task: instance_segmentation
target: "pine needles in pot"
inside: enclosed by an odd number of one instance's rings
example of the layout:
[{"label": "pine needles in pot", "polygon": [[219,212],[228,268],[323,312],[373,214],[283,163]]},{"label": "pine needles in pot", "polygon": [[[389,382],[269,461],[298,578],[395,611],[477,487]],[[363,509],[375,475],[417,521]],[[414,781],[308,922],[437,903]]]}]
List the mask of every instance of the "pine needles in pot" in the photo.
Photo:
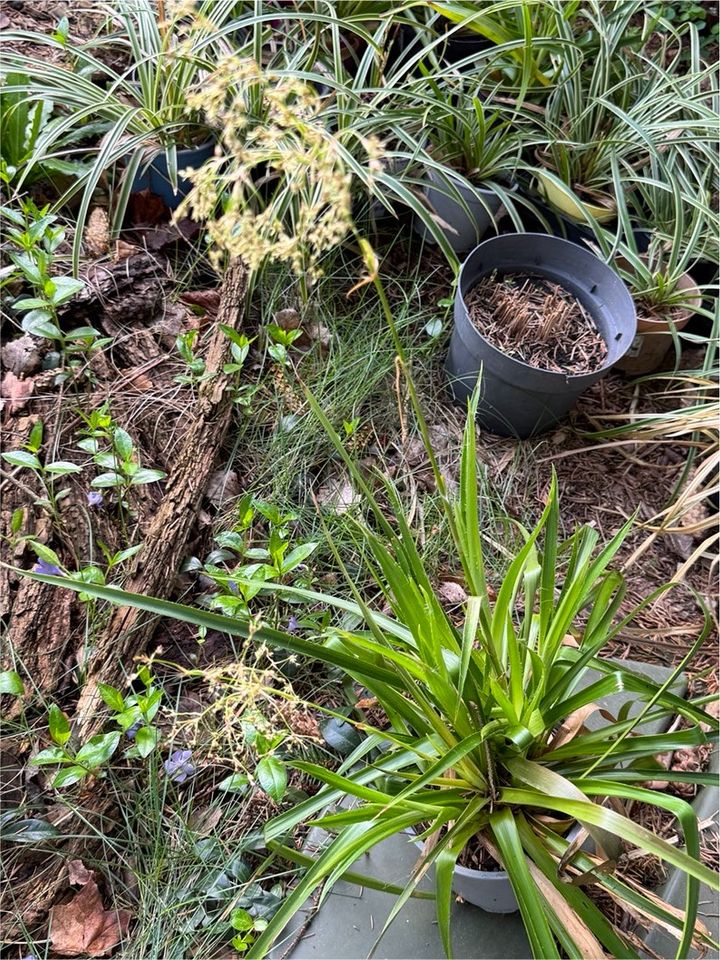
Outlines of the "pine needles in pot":
[{"label": "pine needles in pot", "polygon": [[491,343],[507,355],[535,367],[561,373],[579,373],[591,372],[601,367],[607,355],[607,348],[592,318],[579,299],[559,284],[540,276],[510,273],[500,276],[495,272],[483,278],[470,290],[465,299],[471,321]]}]

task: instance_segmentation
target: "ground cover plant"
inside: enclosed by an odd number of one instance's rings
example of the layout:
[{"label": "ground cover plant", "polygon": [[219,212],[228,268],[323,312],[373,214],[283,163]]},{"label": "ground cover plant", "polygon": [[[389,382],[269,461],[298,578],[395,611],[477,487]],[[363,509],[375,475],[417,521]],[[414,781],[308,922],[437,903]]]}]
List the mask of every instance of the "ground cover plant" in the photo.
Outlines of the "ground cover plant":
[{"label": "ground cover plant", "polygon": [[[696,912],[716,869],[717,825],[697,822],[689,800],[714,780],[706,767],[717,736],[716,584],[717,572],[717,37],[712,5],[554,0],[431,3],[120,0],[83,5],[41,0],[0,12],[2,413],[0,617],[3,950],[9,957],[263,955],[307,896],[323,899],[341,874],[385,891],[391,919],[433,870],[443,947],[453,949],[448,917],[454,864],[493,857],[508,870],[535,955],[639,955],[655,929],[671,931],[677,957],[714,943]],[[567,238],[602,258],[624,282],[645,322],[620,363],[583,394],[568,418],[526,440],[492,434],[451,400],[444,371],[459,265],[483,238],[526,231]],[[425,843],[414,876],[394,885],[354,864],[375,839],[412,825]],[[626,715],[613,716],[601,737],[585,726],[598,695],[629,684],[646,715],[668,727],[649,741]],[[544,340],[553,317],[528,287],[497,341],[507,354]],[[583,279],[561,290],[554,361],[565,375]],[[614,868],[555,825],[576,818],[608,855],[608,828],[625,844]],[[623,662],[663,664],[689,678],[687,700]],[[688,874],[685,901],[668,907],[657,894],[664,861]],[[316,820],[337,837],[314,859],[301,846]],[[498,316],[497,292],[487,278],[478,311]],[[585,695],[572,686],[589,664],[603,676]],[[303,957],[302,924],[290,947]]]}]

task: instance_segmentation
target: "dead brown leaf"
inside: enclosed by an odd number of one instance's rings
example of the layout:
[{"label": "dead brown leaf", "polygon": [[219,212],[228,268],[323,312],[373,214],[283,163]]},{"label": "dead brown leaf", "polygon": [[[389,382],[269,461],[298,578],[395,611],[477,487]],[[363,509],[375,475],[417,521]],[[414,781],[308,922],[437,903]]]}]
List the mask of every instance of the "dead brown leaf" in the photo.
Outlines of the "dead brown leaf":
[{"label": "dead brown leaf", "polygon": [[180,295],[180,301],[187,306],[196,307],[203,311],[211,320],[216,316],[220,301],[220,288],[213,289],[194,291],[187,291]]},{"label": "dead brown leaf", "polygon": [[86,867],[81,860],[77,859],[68,862],[68,880],[70,884],[78,886],[83,886],[90,882],[94,877],[94,872]]},{"label": "dead brown leaf", "polygon": [[309,340],[318,343],[323,351],[329,350],[332,342],[332,334],[329,328],[324,324],[317,322],[313,322],[308,325],[306,329],[306,333]]},{"label": "dead brown leaf", "polygon": [[350,480],[346,475],[330,477],[320,488],[317,495],[317,502],[320,506],[333,511],[337,514],[345,513],[359,501],[359,497]]},{"label": "dead brown leaf", "polygon": [[437,592],[439,598],[442,603],[454,606],[462,604],[467,601],[467,594],[463,586],[456,582],[452,581],[445,581],[439,584]]},{"label": "dead brown leaf", "polygon": [[209,478],[205,495],[215,508],[219,508],[229,500],[233,499],[239,495],[242,489],[239,477],[236,471],[232,470],[217,470]]},{"label": "dead brown leaf", "polygon": [[28,400],[34,391],[34,383],[32,379],[21,380],[12,372],[8,371],[3,378],[0,388],[0,394],[4,400],[9,400],[9,413],[14,414],[20,412],[27,404]]},{"label": "dead brown leaf", "polygon": [[584,727],[585,721],[595,712],[599,709],[598,705],[594,703],[590,703],[585,705],[572,713],[566,718],[550,741],[552,748],[556,749],[572,740]]},{"label": "dead brown leaf", "polygon": [[50,930],[50,938],[54,952],[63,957],[102,957],[109,953],[120,941],[127,930],[130,919],[129,911],[122,910],[105,910],[98,886],[91,877],[68,903],[55,906],[52,911]]},{"label": "dead brown leaf", "polygon": [[284,330],[294,330],[300,328],[300,316],[297,310],[293,308],[285,308],[280,310],[275,314],[274,319],[275,324]]},{"label": "dead brown leaf", "polygon": [[127,259],[132,256],[141,252],[141,248],[136,245],[127,242],[123,240],[117,240],[113,259],[116,263],[122,260]]},{"label": "dead brown leaf", "polygon": [[41,347],[41,341],[37,338],[26,334],[16,339],[8,341],[2,348],[1,354],[3,366],[18,377],[28,376],[38,371],[41,366],[44,351]]}]

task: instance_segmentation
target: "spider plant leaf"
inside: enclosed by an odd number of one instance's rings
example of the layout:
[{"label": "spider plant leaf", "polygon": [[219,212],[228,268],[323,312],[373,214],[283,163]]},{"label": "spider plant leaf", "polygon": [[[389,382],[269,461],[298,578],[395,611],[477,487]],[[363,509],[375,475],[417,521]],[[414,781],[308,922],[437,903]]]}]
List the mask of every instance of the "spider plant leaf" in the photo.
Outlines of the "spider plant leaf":
[{"label": "spider plant leaf", "polygon": [[503,866],[506,870],[518,903],[533,954],[536,960],[559,960],[560,955],[546,916],[546,905],[528,868],[517,827],[512,811],[506,807],[502,807],[490,815],[489,823],[500,852]]},{"label": "spider plant leaf", "polygon": [[550,796],[537,791],[514,788],[502,788],[499,801],[512,805],[547,808],[567,814],[582,823],[601,827],[616,834],[627,842],[677,867],[690,877],[694,877],[714,890],[720,890],[720,878],[709,868],[655,835],[650,831],[631,820],[597,804]]}]

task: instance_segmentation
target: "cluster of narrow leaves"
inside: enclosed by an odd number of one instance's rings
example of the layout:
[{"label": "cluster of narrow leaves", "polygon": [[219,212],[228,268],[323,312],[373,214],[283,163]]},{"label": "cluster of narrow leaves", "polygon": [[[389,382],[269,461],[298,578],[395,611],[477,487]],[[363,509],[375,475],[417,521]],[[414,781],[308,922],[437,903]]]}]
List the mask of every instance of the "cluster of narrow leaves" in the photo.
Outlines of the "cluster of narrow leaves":
[{"label": "cluster of narrow leaves", "polygon": [[[679,671],[708,633],[710,618],[682,665],[661,685],[599,655],[603,648],[668,587],[661,587],[623,616],[626,583],[610,566],[631,524],[602,547],[596,530],[584,526],[562,540],[557,491],[553,480],[542,517],[531,532],[518,527],[522,544],[511,558],[497,591],[488,588],[479,510],[473,407],[468,411],[458,497],[442,497],[469,593],[461,626],[448,617],[429,578],[395,489],[386,481],[385,493],[395,513],[392,525],[314,398],[307,398],[374,512],[374,527],[358,525],[380,593],[391,614],[371,610],[335,551],[336,561],[346,576],[354,600],[294,586],[266,583],[262,590],[303,598],[362,618],[360,629],[328,628],[312,639],[268,627],[241,615],[235,618],[97,585],[81,585],[96,596],[237,635],[339,668],[375,698],[391,723],[388,730],[361,725],[366,737],[336,772],[300,760],[287,762],[326,785],[319,793],[282,813],[265,827],[265,843],[280,856],[309,866],[304,876],[248,950],[248,957],[263,957],[295,911],[323,884],[323,897],[362,854],[387,837],[412,828],[420,838],[435,837],[422,853],[423,863],[400,893],[387,923],[395,917],[432,864],[435,869],[437,915],[444,948],[451,955],[450,911],[453,871],[468,841],[479,836],[510,876],[534,957],[576,956],[592,947],[593,956],[638,957],[637,947],[623,930],[611,923],[574,879],[585,875],[634,912],[671,930],[679,940],[678,956],[713,942],[696,922],[700,883],[719,889],[718,876],[700,861],[698,822],[692,807],[683,799],[645,788],[658,774],[656,755],[718,739],[718,721],[703,709],[704,700],[685,700],[670,691]],[[614,872],[597,869],[623,841],[686,873],[685,912],[679,913]],[[668,843],[619,811],[624,802],[639,801],[675,815],[685,846]],[[283,842],[296,826],[310,821],[337,835],[317,858],[308,858]],[[622,691],[633,694],[635,713],[625,710],[594,732],[583,724],[600,699]],[[595,839],[597,855],[582,851],[566,837],[568,822],[579,822]],[[659,728],[678,715],[686,724],[663,733],[638,732],[637,726],[654,720]],[[710,783],[709,774],[683,772],[678,778],[695,783]],[[349,797],[355,798],[352,808],[313,817]],[[42,580],[81,589],[69,580],[39,576]],[[381,881],[365,877],[367,884],[387,888]]]}]

